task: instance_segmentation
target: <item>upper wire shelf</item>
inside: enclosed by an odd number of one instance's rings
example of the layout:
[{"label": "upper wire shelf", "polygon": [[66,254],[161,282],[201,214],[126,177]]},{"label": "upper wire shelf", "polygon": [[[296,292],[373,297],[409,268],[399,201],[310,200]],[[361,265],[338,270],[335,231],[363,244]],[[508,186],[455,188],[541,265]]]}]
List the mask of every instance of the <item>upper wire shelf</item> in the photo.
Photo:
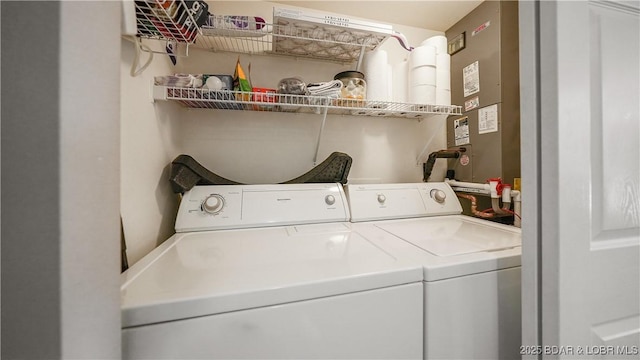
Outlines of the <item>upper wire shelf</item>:
[{"label": "upper wire shelf", "polygon": [[171,0],[145,0],[135,2],[137,29],[137,36],[144,39],[152,39],[185,44],[211,51],[222,51],[255,54],[272,54],[314,59],[348,64],[360,60],[364,52],[372,50],[382,44],[391,35],[392,29],[381,29],[376,30],[355,28],[343,25],[339,22],[317,23],[274,16],[274,23],[267,23],[263,18],[247,16],[210,15],[206,3],[199,1]]},{"label": "upper wire shelf", "polygon": [[199,33],[199,27],[207,21],[208,13],[208,5],[203,1],[167,0],[153,0],[149,1],[138,0],[134,1],[135,7],[137,30],[138,37],[153,39],[164,40],[180,43],[190,44],[194,42]]},{"label": "upper wire shelf", "polygon": [[210,16],[208,23],[203,26],[195,43],[197,47],[215,51],[225,51],[258,54],[272,54],[315,59],[343,63],[351,63],[360,59],[361,53],[375,49],[388,38],[389,34],[368,31],[336,26],[312,24],[301,22],[297,22],[280,19],[278,24],[261,23],[254,18],[246,17],[241,25],[244,29],[238,29],[237,22],[225,16]]}]

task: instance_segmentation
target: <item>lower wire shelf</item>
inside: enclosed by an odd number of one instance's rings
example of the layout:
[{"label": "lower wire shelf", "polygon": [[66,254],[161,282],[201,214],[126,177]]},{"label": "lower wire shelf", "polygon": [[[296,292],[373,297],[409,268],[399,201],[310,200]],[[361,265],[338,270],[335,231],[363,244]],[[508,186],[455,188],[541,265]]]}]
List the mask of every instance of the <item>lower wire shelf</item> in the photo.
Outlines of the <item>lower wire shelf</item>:
[{"label": "lower wire shelf", "polygon": [[276,112],[328,114],[422,119],[435,115],[462,115],[461,106],[451,105],[412,104],[408,103],[335,98],[320,96],[254,92],[248,92],[221,90],[211,90],[200,88],[189,88],[153,85],[153,100],[160,100],[175,101],[188,108],[203,109],[234,110]]}]

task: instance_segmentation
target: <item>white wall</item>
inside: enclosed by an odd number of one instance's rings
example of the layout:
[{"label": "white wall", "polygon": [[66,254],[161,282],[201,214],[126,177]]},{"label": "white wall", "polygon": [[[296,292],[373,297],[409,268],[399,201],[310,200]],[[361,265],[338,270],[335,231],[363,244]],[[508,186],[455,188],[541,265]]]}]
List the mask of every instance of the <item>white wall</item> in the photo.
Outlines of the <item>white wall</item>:
[{"label": "white wall", "polygon": [[118,213],[119,205],[119,130],[118,115],[120,82],[118,76],[118,35],[104,30],[117,26],[120,19],[120,5],[111,1],[61,2],[60,53],[60,154],[61,181],[60,185],[61,263],[60,270],[61,284],[62,358],[70,359],[93,358],[111,358],[120,356],[120,327],[118,286],[120,238]]},{"label": "white wall", "polygon": [[[142,76],[131,78],[128,73],[133,54],[131,44],[123,41],[122,82],[122,214],[130,264],[138,260],[171,234],[176,210],[176,197],[170,194],[167,166],[174,157],[182,153],[190,155],[210,170],[226,178],[245,183],[274,183],[289,180],[312,169],[317,138],[322,119],[318,114],[272,113],[228,110],[224,111],[185,109],[163,102],[150,103],[148,93],[153,76],[170,74],[174,72],[232,74],[239,54],[207,51],[191,46],[188,58],[178,58],[178,66],[174,68],[168,63],[166,56],[158,56]],[[422,120],[328,115],[318,155],[317,164],[334,151],[344,152],[354,158],[348,182],[422,182],[422,166],[418,165],[417,157],[446,147],[446,130],[443,117]],[[307,82],[330,81],[336,73],[355,66],[309,60],[270,56],[240,54],[239,58],[246,72],[251,62],[251,77],[254,86],[275,88],[281,77],[300,76]],[[210,2],[210,12],[217,14],[250,14],[271,21],[273,4],[266,2],[217,2]],[[394,29],[406,35],[410,43],[416,45],[428,37],[442,33],[424,29],[394,25]],[[390,39],[381,47],[389,53],[389,60],[395,63],[403,60],[409,54],[394,39]],[[437,164],[431,179],[444,178],[445,165],[443,161]]]},{"label": "white wall", "polygon": [[119,244],[119,95],[119,33],[104,29],[118,29],[120,20],[120,3],[111,1],[71,2],[25,2],[5,1],[0,4],[2,11],[2,229],[2,359],[115,359],[120,357]]},{"label": "white wall", "polygon": [[[161,75],[175,72],[166,56],[155,55],[151,64],[140,76],[132,77],[130,73],[135,51],[134,43],[123,39],[121,43],[122,53],[121,70],[121,189],[120,194],[122,222],[127,246],[129,260],[131,264],[150,251],[172,234],[178,198],[170,191],[169,183],[168,165],[178,152],[180,112],[176,105],[167,103],[153,103],[150,93],[154,75]],[[146,61],[147,53],[141,53],[141,62]]]}]

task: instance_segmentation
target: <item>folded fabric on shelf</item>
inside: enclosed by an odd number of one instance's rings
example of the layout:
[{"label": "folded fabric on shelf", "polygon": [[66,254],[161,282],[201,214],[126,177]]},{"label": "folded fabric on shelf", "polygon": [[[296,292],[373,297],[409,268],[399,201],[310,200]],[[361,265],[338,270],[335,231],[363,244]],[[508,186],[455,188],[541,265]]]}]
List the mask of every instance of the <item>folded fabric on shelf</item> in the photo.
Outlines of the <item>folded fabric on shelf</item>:
[{"label": "folded fabric on shelf", "polygon": [[190,74],[174,74],[176,75],[162,76],[156,76],[154,79],[154,84],[157,85],[176,87],[188,87],[199,88],[203,86],[203,78],[201,74],[194,75]]},{"label": "folded fabric on shelf", "polygon": [[340,97],[341,90],[343,83],[339,80],[332,80],[334,81],[315,83],[307,84],[307,89],[308,95],[315,96],[324,96],[334,98]]}]

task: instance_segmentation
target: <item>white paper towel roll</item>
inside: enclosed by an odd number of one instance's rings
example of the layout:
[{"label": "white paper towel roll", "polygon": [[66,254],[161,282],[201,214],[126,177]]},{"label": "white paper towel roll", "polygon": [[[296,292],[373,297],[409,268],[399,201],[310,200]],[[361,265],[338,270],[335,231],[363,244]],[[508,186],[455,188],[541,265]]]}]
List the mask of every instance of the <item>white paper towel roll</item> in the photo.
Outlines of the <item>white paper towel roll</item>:
[{"label": "white paper towel roll", "polygon": [[436,89],[435,100],[435,104],[440,105],[451,105],[451,94],[450,90],[442,89],[438,88]]},{"label": "white paper towel roll", "polygon": [[450,55],[445,53],[446,54],[437,54],[436,57],[436,67],[440,70],[445,70],[450,71]]},{"label": "white paper towel roll", "polygon": [[440,89],[447,90],[451,90],[450,72],[448,71],[443,71],[437,68],[436,73],[436,81],[435,85]]},{"label": "white paper towel roll", "polygon": [[447,39],[445,36],[441,35],[437,35],[429,38],[425,40],[421,43],[421,46],[431,46],[435,47],[438,54],[447,54]]},{"label": "white paper towel roll", "polygon": [[434,104],[436,100],[436,85],[416,85],[409,87],[409,95],[411,103],[420,104]]},{"label": "white paper towel roll", "polygon": [[367,84],[367,100],[378,101],[389,101],[389,69],[387,52],[383,50],[375,50],[367,53],[365,56],[364,66],[365,80]]},{"label": "white paper towel roll", "polygon": [[409,56],[409,63],[410,68],[413,68],[426,65],[435,66],[436,64],[436,48],[432,46],[419,46],[412,50]]},{"label": "white paper towel roll", "polygon": [[435,66],[422,66],[411,69],[409,75],[409,86],[422,85],[431,85],[436,86],[437,76],[437,71]]},{"label": "white paper towel roll", "polygon": [[438,89],[449,90],[451,89],[450,76],[450,54],[436,54],[436,67],[437,71],[436,78],[436,85]]},{"label": "white paper towel roll", "polygon": [[408,101],[407,95],[408,77],[408,62],[409,61],[405,60],[400,62],[393,65],[392,88],[392,97],[393,101],[398,102],[403,102],[403,103]]},{"label": "white paper towel roll", "polygon": [[387,93],[387,101],[393,101],[393,67],[391,64],[387,64],[387,73],[388,77],[387,86],[388,86]]}]

